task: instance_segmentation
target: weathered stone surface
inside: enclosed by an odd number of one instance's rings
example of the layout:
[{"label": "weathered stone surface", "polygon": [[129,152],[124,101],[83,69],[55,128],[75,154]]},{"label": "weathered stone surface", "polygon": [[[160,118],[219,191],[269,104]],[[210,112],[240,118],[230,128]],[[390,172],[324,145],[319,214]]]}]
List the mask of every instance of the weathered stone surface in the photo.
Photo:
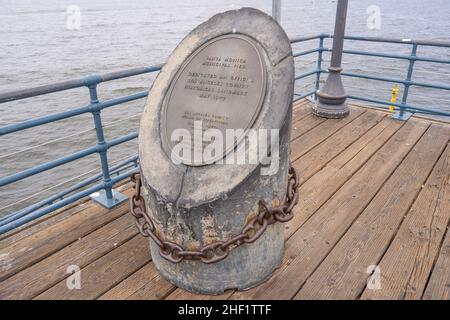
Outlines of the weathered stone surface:
[{"label": "weathered stone surface", "polygon": [[[292,54],[289,40],[281,27],[269,16],[256,9],[243,8],[216,15],[193,30],[176,48],[153,84],[142,116],[139,137],[139,150],[144,196],[159,236],[191,249],[195,249],[218,240],[226,240],[239,233],[246,222],[253,217],[258,208],[258,201],[263,199],[269,203],[278,204],[285,196],[287,180],[294,70]],[[163,140],[168,127],[166,121],[171,121],[171,117],[163,117],[170,91],[174,86],[174,80],[181,75],[187,63],[201,47],[219,37],[227,37],[237,35],[254,42],[260,48],[261,60],[264,65],[264,88],[260,105],[254,106],[254,99],[243,99],[242,112],[247,112],[245,121],[231,119],[231,123],[245,123],[255,129],[280,129],[279,171],[272,175],[260,175],[261,163],[232,165],[214,164],[199,166],[172,163],[168,152],[169,148]],[[153,261],[158,270],[170,281],[180,287],[196,292],[217,294],[228,288],[244,289],[258,284],[271,274],[281,260],[284,240],[282,224],[272,224],[256,243],[241,246],[232,251],[227,259],[214,264],[204,264],[199,261],[183,261],[177,264],[168,262],[161,257],[155,243],[150,243]],[[196,106],[179,104],[183,108],[189,109]],[[231,99],[235,108],[239,109],[236,105],[239,99]],[[219,110],[228,106],[223,102]],[[253,104],[250,109],[246,111],[247,104]],[[246,153],[252,151],[246,146]]]}]

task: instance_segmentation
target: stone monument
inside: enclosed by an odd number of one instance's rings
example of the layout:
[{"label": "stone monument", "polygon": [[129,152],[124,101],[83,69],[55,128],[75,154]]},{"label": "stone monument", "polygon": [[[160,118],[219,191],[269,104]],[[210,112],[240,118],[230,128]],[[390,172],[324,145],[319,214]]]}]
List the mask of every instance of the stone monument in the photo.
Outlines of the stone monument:
[{"label": "stone monument", "polygon": [[[179,287],[198,293],[219,294],[228,289],[247,289],[260,283],[269,277],[282,260],[284,244],[284,225],[278,222],[288,220],[284,211],[291,211],[296,202],[292,197],[299,183],[289,175],[289,147],[294,79],[294,65],[289,39],[278,23],[265,13],[252,8],[244,8],[218,14],[197,27],[184,38],[172,53],[154,82],[149,94],[141,120],[139,136],[140,176],[137,188],[138,194],[131,200],[141,233],[149,237],[152,260],[159,271],[167,280]],[[218,148],[205,152],[212,145]]]}]

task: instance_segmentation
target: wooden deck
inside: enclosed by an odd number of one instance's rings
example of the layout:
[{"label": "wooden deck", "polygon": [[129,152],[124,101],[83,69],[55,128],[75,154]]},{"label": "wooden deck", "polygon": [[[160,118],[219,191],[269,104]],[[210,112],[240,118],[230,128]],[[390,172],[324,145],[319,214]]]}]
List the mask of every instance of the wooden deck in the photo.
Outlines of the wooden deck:
[{"label": "wooden deck", "polygon": [[[311,115],[309,102],[303,101],[295,105],[292,138],[292,161],[301,174],[300,201],[295,211],[295,218],[286,225],[286,248],[283,263],[270,279],[260,286],[244,292],[229,291],[220,296],[194,295],[173,286],[158,274],[149,256],[147,240],[139,235],[126,203],[108,211],[90,201],[85,201],[8,234],[0,238],[0,298],[5,299],[355,299],[450,299],[450,233],[448,229],[450,217],[450,125],[412,117],[408,122],[393,121],[387,113],[352,105],[350,117],[339,120],[327,120]],[[81,290],[69,290],[66,285],[69,265],[78,265],[81,269]],[[128,196],[132,192],[126,184],[120,187]],[[378,266],[367,287],[367,281],[374,268],[369,266]]]}]

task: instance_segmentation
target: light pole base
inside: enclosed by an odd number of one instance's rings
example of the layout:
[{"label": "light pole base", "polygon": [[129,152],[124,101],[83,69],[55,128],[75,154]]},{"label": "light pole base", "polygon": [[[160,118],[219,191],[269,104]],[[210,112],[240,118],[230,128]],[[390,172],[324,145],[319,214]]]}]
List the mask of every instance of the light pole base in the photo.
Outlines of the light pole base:
[{"label": "light pole base", "polygon": [[343,118],[349,115],[350,111],[348,107],[345,103],[334,105],[327,104],[321,103],[319,99],[313,106],[312,109],[313,113],[317,116],[325,118],[336,119]]}]

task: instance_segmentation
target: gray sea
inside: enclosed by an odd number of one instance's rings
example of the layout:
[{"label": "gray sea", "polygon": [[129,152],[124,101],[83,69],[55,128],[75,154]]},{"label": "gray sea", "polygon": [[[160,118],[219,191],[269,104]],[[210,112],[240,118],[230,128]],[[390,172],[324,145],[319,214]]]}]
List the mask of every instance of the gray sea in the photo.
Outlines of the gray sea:
[{"label": "gray sea", "polygon": [[[256,7],[270,14],[272,1],[169,0],[165,1],[149,0],[90,0],[0,0],[0,92],[30,87],[82,77],[88,74],[106,72],[161,63],[190,30],[216,13],[245,6]],[[450,1],[446,0],[378,0],[349,0],[346,34],[353,35],[417,39],[450,40]],[[3,177],[86,148],[95,144],[95,134],[91,114],[81,116],[0,137],[0,176]],[[88,157],[40,174],[0,189],[0,216],[18,209],[54,193],[99,171],[98,154]],[[333,32],[336,1],[324,0],[282,0],[281,24],[291,38]],[[84,88],[72,90],[0,105],[0,126],[87,105],[89,92]],[[107,109],[102,113],[107,138],[111,139],[137,130],[139,118],[145,101],[141,100]],[[406,76],[407,61],[353,56],[344,56],[343,67],[346,71],[389,76],[402,79]],[[100,99],[108,99],[148,89],[154,76],[146,75],[100,84],[99,89]],[[393,84],[343,78],[346,89],[351,94],[389,100]],[[409,102],[416,105],[450,111],[449,94],[440,90],[411,88]],[[450,84],[450,66],[430,63],[417,63],[413,79],[429,82]],[[346,41],[345,48],[408,55],[410,46]],[[109,160],[113,164],[136,153],[136,140],[109,150]],[[298,74],[315,69],[317,54],[296,60],[296,70]],[[418,55],[450,59],[450,49],[420,47]],[[312,77],[295,85],[299,95],[313,89]],[[73,12],[67,8],[74,5],[80,10],[79,28],[72,28]],[[317,41],[294,45],[294,53],[318,46]],[[379,24],[373,24],[371,18],[374,8],[380,12]],[[328,65],[330,57],[328,53],[324,57],[324,68]],[[328,48],[332,42],[326,42]]]}]

